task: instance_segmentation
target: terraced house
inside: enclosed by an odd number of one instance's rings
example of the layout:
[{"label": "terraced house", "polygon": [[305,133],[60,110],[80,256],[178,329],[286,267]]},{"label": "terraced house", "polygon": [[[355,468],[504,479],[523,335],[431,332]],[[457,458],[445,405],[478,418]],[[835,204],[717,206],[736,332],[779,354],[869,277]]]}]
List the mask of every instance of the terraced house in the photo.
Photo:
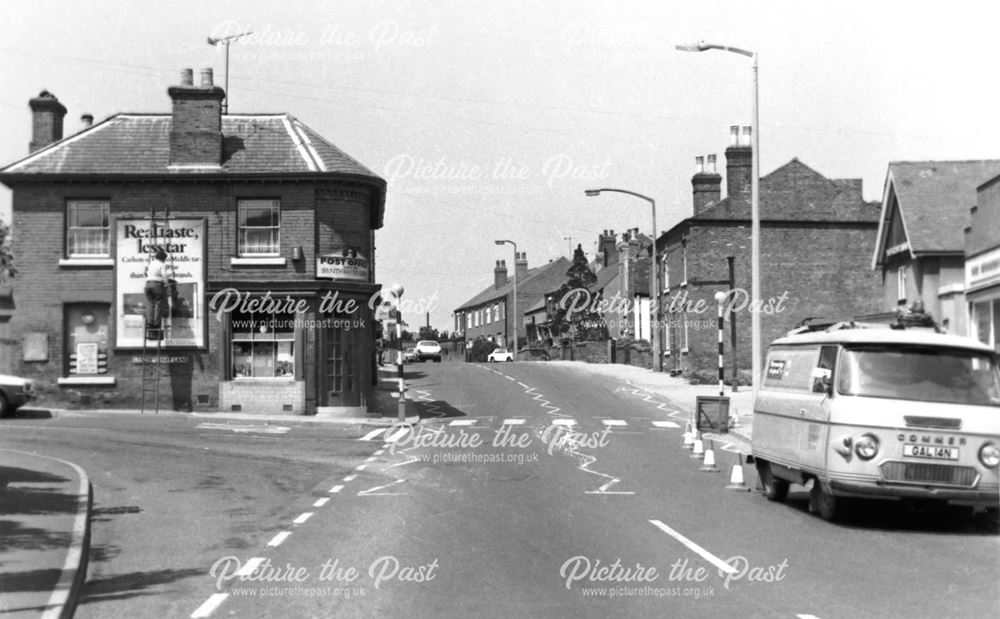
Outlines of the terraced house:
[{"label": "terraced house", "polygon": [[120,113],[64,137],[65,107],[49,92],[31,100],[33,136],[28,157],[0,169],[0,181],[13,190],[13,251],[19,273],[13,282],[11,332],[21,334],[14,351],[13,371],[36,379],[42,392],[55,398],[108,407],[136,406],[152,349],[144,330],[144,270],[156,246],[167,250],[173,273],[173,303],[166,336],[157,353],[159,395],[169,408],[256,412],[327,413],[365,408],[374,379],[373,323],[369,300],[379,292],[374,278],[374,232],[383,224],[385,181],[288,113],[222,114],[225,91],[214,85],[211,69],[203,70],[197,86],[189,69],[181,71],[181,83],[168,89],[171,113]]}]

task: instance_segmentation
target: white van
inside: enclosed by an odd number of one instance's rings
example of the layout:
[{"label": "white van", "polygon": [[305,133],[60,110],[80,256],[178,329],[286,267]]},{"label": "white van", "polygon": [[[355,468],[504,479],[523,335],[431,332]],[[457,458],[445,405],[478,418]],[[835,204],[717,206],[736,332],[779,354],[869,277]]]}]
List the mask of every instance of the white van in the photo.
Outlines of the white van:
[{"label": "white van", "polygon": [[801,333],[776,340],[769,348],[762,385],[754,406],[752,451],[765,494],[769,500],[783,501],[791,483],[812,484],[809,509],[826,519],[835,519],[843,497],[882,499],[922,499],[967,505],[997,507],[1000,496],[1000,371],[994,350],[971,339],[920,329],[899,329],[886,326],[864,328],[842,323],[824,331]]}]

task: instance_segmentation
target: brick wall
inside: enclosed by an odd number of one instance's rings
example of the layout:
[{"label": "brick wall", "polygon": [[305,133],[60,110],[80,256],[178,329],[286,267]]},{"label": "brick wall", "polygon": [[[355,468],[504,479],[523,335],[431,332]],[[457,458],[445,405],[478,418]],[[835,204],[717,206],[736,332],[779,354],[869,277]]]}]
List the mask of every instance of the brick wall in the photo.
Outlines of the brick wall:
[{"label": "brick wall", "polygon": [[[110,199],[112,219],[149,217],[151,205],[162,215],[168,206],[173,218],[205,218],[207,222],[207,264],[209,289],[213,281],[278,282],[300,281],[307,290],[315,285],[315,254],[336,237],[348,240],[370,256],[368,191],[329,182],[316,189],[313,184],[141,183],[143,184],[35,184],[18,186],[13,193],[13,223],[12,250],[19,276],[12,281],[15,310],[10,325],[12,334],[43,333],[47,335],[48,361],[23,361],[20,345],[13,350],[12,372],[37,380],[40,391],[52,398],[97,406],[126,407],[139,405],[142,366],[133,362],[136,351],[113,351],[108,361],[108,375],[116,377],[114,386],[57,386],[57,379],[67,376],[64,349],[64,304],[81,302],[114,304],[114,269],[109,266],[59,267],[59,260],[65,257],[65,201],[74,198]],[[212,316],[208,317],[207,349],[170,352],[171,356],[187,355],[189,362],[169,364],[163,368],[161,402],[167,393],[165,406],[210,409],[219,405],[221,324]],[[282,266],[233,266],[230,261],[237,255],[237,203],[240,198],[275,198],[281,200],[281,251],[287,262]],[[293,247],[303,248],[304,260],[292,261]],[[114,317],[109,332],[109,346],[114,346]],[[115,227],[112,222],[112,245]]]}]

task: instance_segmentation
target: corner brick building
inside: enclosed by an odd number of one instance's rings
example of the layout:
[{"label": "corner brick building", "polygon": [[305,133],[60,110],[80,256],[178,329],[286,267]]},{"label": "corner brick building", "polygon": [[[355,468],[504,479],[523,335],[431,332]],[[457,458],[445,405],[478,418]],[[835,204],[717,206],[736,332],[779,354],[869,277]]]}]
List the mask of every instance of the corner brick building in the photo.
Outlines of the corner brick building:
[{"label": "corner brick building", "polygon": [[[878,227],[879,203],[863,201],[861,179],[828,179],[795,158],[760,180],[762,341],[765,346],[809,318],[848,319],[878,310],[882,279],[871,271],[870,264]],[[661,309],[665,347],[664,370],[715,373],[718,366],[716,291],[729,291],[729,256],[733,257],[735,288],[746,293],[734,292],[725,303],[733,302],[737,336],[737,366],[743,373],[751,368],[751,317],[747,303],[751,289],[751,186],[752,152],[748,127],[740,137],[738,127],[733,127],[726,155],[726,198],[721,197],[722,176],[715,169],[715,155],[697,158],[697,171],[693,178],[693,215],[672,227],[657,240],[664,285]],[[733,366],[729,324],[725,322],[726,377],[731,376]]]},{"label": "corner brick building", "polygon": [[222,114],[224,91],[213,84],[211,69],[204,70],[196,86],[190,69],[181,72],[181,84],[168,89],[173,111],[166,114],[117,114],[64,139],[62,122],[67,110],[47,91],[31,101],[33,136],[28,157],[0,169],[0,181],[13,190],[13,252],[19,272],[13,284],[11,331],[18,334],[10,369],[33,379],[44,396],[99,407],[136,407],[140,402],[143,368],[157,347],[144,335],[144,271],[155,246],[169,251],[177,292],[160,358],[159,403],[164,408],[307,414],[365,409],[374,380],[373,323],[369,300],[378,294],[372,259],[374,231],[382,226],[386,182],[289,114]]}]

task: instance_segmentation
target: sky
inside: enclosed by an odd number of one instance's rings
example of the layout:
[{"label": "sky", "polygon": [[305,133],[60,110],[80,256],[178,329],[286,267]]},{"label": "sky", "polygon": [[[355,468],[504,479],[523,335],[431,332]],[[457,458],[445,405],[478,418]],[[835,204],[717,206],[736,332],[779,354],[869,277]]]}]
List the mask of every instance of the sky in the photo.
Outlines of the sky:
[{"label": "sky", "polygon": [[[620,193],[585,198],[585,188],[624,188],[656,199],[657,227],[662,233],[692,213],[691,181],[696,156],[716,153],[723,172],[729,125],[752,123],[752,64],[749,58],[720,51],[681,53],[674,46],[700,40],[752,50],[759,54],[760,168],[765,175],[795,157],[829,178],[862,178],[866,200],[880,200],[889,161],[998,158],[995,30],[1000,10],[997,2],[702,0],[698,2],[541,0],[533,1],[320,1],[158,2],[19,0],[5,3],[0,33],[0,166],[25,157],[30,139],[29,99],[47,88],[67,107],[66,135],[81,129],[80,115],[90,112],[97,122],[119,112],[170,112],[167,88],[179,82],[179,69],[214,67],[217,85],[225,81],[223,48],[210,46],[206,39],[253,31],[230,47],[229,98],[232,113],[289,112],[388,181],[384,227],[376,232],[375,269],[378,283],[404,285],[405,321],[452,331],[452,310],[492,283],[495,260],[513,261],[513,249],[493,240],[512,239],[534,267],[566,255],[578,244],[592,257],[601,231],[653,230],[649,203]],[[0,187],[0,217],[10,222],[10,191]]]}]

